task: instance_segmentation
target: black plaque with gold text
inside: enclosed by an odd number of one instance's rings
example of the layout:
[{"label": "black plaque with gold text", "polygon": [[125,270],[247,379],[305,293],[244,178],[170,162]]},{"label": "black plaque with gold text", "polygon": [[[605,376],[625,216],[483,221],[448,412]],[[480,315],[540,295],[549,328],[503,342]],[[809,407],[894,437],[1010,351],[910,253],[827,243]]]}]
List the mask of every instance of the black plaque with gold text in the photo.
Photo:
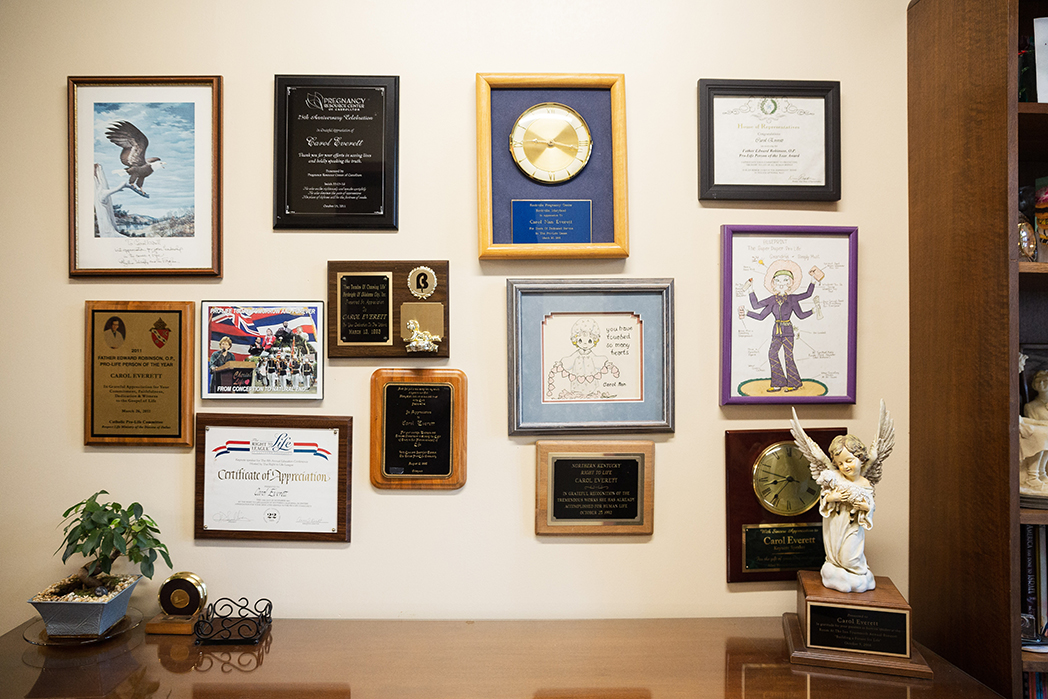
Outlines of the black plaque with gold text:
[{"label": "black plaque with gold text", "polygon": [[467,382],[465,374],[457,369],[388,369],[377,369],[371,376],[371,482],[375,487],[394,489],[455,489],[464,486],[466,478],[466,446]]},{"label": "black plaque with gold text", "polygon": [[553,458],[551,500],[553,522],[580,520],[609,520],[619,522],[637,521],[640,515],[639,505],[642,485],[640,478],[641,463],[639,458],[569,458]]},{"label": "black plaque with gold text", "polygon": [[453,410],[454,392],[450,384],[423,384],[391,383],[386,385],[384,424],[384,455],[383,472],[388,477],[450,477],[452,469]]}]

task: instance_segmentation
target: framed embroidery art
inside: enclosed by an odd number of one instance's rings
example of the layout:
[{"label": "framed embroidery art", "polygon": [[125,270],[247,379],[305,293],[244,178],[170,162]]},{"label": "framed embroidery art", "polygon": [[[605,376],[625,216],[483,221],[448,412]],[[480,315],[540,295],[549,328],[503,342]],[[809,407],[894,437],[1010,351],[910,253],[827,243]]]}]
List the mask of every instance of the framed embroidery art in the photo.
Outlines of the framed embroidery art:
[{"label": "framed embroidery art", "polygon": [[722,227],[723,254],[721,404],[746,403],[855,403],[856,355],[857,227],[843,227],[726,225]]},{"label": "framed embroidery art", "polygon": [[673,279],[507,279],[509,344],[509,434],[562,434],[596,432],[673,432],[674,426],[673,357]]}]

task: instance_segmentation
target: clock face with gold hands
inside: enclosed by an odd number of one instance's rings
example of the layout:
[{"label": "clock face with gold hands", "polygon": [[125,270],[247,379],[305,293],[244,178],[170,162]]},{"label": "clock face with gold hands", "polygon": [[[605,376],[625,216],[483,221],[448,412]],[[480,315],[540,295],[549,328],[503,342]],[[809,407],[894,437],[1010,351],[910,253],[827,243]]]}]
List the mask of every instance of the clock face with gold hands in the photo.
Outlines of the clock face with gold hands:
[{"label": "clock face with gold hands", "polygon": [[809,463],[795,444],[787,441],[781,441],[770,445],[759,455],[753,466],[752,479],[754,491],[762,507],[775,514],[787,516],[795,516],[808,511],[818,502],[820,490],[811,473]]},{"label": "clock face with gold hands", "polygon": [[510,153],[522,172],[535,181],[547,184],[555,184],[565,182],[577,176],[589,161],[592,151],[592,138],[588,125],[580,114],[566,105],[553,102],[544,102],[533,106],[524,111],[514,123],[509,138]]}]

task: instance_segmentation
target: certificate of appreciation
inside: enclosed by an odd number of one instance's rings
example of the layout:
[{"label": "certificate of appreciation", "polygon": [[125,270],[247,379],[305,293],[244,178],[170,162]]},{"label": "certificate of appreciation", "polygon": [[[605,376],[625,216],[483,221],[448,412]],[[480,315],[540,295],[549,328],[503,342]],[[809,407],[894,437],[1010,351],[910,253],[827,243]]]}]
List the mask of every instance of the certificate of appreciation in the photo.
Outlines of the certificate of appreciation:
[{"label": "certificate of appreciation", "polygon": [[719,184],[752,185],[825,185],[826,167],[824,124],[825,120],[825,101],[821,98],[755,96],[751,97],[723,97],[714,98],[715,162],[715,181]]},{"label": "certificate of appreciation", "polygon": [[787,200],[838,201],[841,197],[840,111],[840,83],[835,81],[781,81],[700,79],[699,84],[700,200]]},{"label": "certificate of appreciation", "polygon": [[[197,534],[217,538],[252,538],[348,540],[348,467],[348,426],[307,425],[295,424],[298,420],[321,422],[327,418],[297,418],[290,416],[211,416],[199,416],[203,426],[198,423],[198,500],[202,492],[202,502],[198,504]],[[239,421],[245,424],[214,424]]]}]

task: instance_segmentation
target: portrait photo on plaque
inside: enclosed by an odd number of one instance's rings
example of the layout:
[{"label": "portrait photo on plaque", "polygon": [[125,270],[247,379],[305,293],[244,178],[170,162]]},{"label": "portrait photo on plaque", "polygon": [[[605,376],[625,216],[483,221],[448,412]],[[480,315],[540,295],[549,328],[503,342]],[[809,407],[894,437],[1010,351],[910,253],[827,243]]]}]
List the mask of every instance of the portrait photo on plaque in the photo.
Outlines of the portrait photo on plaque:
[{"label": "portrait photo on plaque", "polygon": [[545,441],[536,441],[536,506],[535,533],[539,535],[651,535],[653,531],[654,443],[650,441]]},{"label": "portrait photo on plaque", "polygon": [[620,258],[628,256],[625,82],[622,74],[477,74],[477,134],[479,258]]},{"label": "portrait photo on plaque", "polygon": [[318,400],[323,398],[324,377],[323,330],[325,319],[323,301],[263,301],[253,302],[201,301],[201,396],[205,399],[287,399]]},{"label": "portrait photo on plaque", "polygon": [[840,83],[835,81],[782,81],[701,79],[698,84],[700,154],[699,161],[700,200],[757,200],[836,201],[841,200]]},{"label": "portrait photo on plaque", "polygon": [[197,414],[195,525],[195,539],[243,539],[350,542],[352,418],[347,416],[214,414]]},{"label": "portrait photo on plaque", "polygon": [[69,276],[221,275],[221,178],[222,76],[68,77],[67,84],[69,116]]},{"label": "portrait photo on plaque", "polygon": [[85,307],[86,322],[85,379],[85,444],[171,445],[192,446],[193,398],[192,394],[194,302],[87,301]]},{"label": "portrait photo on plaque", "polygon": [[562,434],[596,432],[673,432],[674,424],[673,355],[673,279],[610,278],[606,279],[507,279],[509,347],[509,434]]},{"label": "portrait photo on plaque", "polygon": [[857,246],[857,227],[724,225],[722,229],[722,327],[721,404],[764,403],[855,403],[856,376]]},{"label": "portrait photo on plaque", "polygon": [[327,327],[328,357],[393,357],[415,359],[433,357],[446,358],[450,356],[449,320],[449,265],[447,260],[383,261],[328,261],[328,306],[331,310]]},{"label": "portrait photo on plaque", "polygon": [[377,488],[400,489],[458,489],[466,483],[466,445],[467,379],[462,371],[454,369],[378,369],[371,376],[371,482]]},{"label": "portrait photo on plaque", "polygon": [[275,82],[274,228],[305,228],[396,230],[398,223],[398,168],[399,76],[276,75]]}]

